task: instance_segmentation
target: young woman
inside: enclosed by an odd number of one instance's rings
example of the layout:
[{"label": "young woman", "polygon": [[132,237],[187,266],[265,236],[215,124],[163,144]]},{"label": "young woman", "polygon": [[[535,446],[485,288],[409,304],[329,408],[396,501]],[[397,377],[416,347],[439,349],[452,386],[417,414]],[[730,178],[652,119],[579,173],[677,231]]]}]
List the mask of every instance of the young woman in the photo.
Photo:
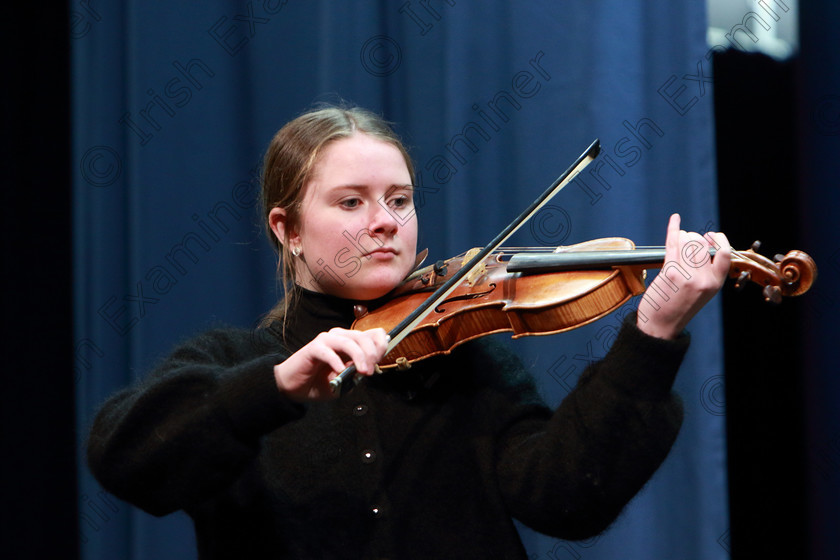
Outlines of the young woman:
[{"label": "young woman", "polygon": [[[93,473],[107,490],[157,516],[184,509],[195,521],[200,558],[526,558],[512,518],[546,534],[569,539],[592,537],[606,528],[664,460],[679,430],[683,409],[670,388],[688,344],[685,324],[718,291],[729,269],[729,245],[722,233],[705,238],[679,230],[679,216],[672,216],[667,232],[667,261],[687,262],[685,276],[672,267],[659,292],[641,300],[639,313],[627,320],[607,357],[587,370],[557,411],[550,410],[540,401],[530,376],[506,349],[485,339],[464,344],[448,356],[422,360],[407,371],[373,376],[375,364],[384,356],[388,337],[383,330],[349,331],[358,301],[374,306],[409,274],[415,264],[417,225],[412,206],[413,167],[404,148],[383,120],[361,109],[328,108],[307,113],[284,126],[272,141],[265,159],[263,183],[264,216],[282,263],[287,295],[257,331],[230,329],[210,331],[178,347],[141,384],[113,396],[98,414],[89,440],[89,460]],[[351,361],[364,378],[349,394],[336,399],[327,384]],[[696,247],[719,246],[713,259]]]}]

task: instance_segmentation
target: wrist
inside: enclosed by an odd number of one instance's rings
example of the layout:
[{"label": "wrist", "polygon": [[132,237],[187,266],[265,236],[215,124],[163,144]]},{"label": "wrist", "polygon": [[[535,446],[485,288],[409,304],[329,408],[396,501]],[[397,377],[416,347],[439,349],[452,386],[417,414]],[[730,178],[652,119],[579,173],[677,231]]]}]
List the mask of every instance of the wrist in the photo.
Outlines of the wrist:
[{"label": "wrist", "polygon": [[292,358],[290,358],[274,365],[273,370],[275,385],[280,393],[287,395],[290,395],[290,382],[289,378],[290,372],[290,365],[289,363]]},{"label": "wrist", "polygon": [[667,340],[673,340],[677,338],[684,328],[677,325],[666,325],[647,318],[640,314],[638,314],[636,324],[638,329],[644,333],[650,336]]}]

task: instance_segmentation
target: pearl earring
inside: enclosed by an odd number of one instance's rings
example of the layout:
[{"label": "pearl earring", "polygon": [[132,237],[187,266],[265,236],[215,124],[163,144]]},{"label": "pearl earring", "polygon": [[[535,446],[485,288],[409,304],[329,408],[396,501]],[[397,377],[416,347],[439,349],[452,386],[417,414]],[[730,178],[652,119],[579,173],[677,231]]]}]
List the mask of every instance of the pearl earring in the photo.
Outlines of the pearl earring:
[{"label": "pearl earring", "polygon": [[291,253],[294,257],[298,257],[301,253],[301,250],[299,246],[297,246],[292,249]]}]

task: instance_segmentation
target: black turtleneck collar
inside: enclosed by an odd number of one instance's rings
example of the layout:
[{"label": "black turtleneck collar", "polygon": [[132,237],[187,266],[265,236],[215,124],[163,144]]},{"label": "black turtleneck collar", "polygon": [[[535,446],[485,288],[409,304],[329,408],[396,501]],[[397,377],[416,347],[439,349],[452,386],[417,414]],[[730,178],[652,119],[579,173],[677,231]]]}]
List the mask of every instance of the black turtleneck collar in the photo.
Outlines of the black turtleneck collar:
[{"label": "black turtleneck collar", "polygon": [[331,295],[298,288],[294,304],[290,311],[285,326],[285,345],[290,352],[295,352],[314,338],[320,333],[335,327],[350,328],[355,318],[353,308],[357,302]]}]

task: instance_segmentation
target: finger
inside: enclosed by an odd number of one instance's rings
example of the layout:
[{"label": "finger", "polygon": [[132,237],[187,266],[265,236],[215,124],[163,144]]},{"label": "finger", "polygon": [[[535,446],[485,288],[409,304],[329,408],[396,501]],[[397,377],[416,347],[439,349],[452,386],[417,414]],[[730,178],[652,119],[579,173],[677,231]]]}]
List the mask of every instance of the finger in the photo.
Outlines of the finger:
[{"label": "finger", "polygon": [[708,245],[716,250],[720,249],[721,247],[716,238],[717,233],[708,231],[703,236]]},{"label": "finger", "polygon": [[680,240],[680,225],[681,219],[679,213],[675,213],[670,216],[667,228],[666,239],[666,261],[676,260],[679,254]]},{"label": "finger", "polygon": [[344,370],[347,363],[353,362],[358,370],[365,371],[369,366],[365,353],[350,331],[338,332],[335,328],[326,333],[321,333],[313,342],[313,358],[330,365],[334,372],[340,372]]},{"label": "finger", "polygon": [[723,282],[729,273],[731,263],[732,249],[727,237],[722,233],[716,233],[713,235],[715,244],[718,248],[713,260],[712,265],[718,278]]},{"label": "finger", "polygon": [[711,256],[709,250],[709,241],[699,234],[694,232],[688,232],[680,231],[680,255],[684,263],[694,269],[702,268],[711,262]]},{"label": "finger", "polygon": [[352,335],[355,341],[364,357],[364,365],[362,366],[356,361],[357,372],[364,375],[369,375],[373,373],[375,363],[379,361],[381,352],[378,347],[376,339],[381,338],[381,333],[359,332]]},{"label": "finger", "polygon": [[355,343],[364,356],[364,359],[353,357],[357,371],[362,374],[373,374],[375,369],[375,364],[379,362],[386,352],[389,338],[386,332],[381,327],[364,331],[359,331],[338,329],[336,334],[347,337]]},{"label": "finger", "polygon": [[310,351],[310,360],[320,362],[325,364],[334,372],[342,372],[345,368],[345,362],[338,353],[335,348],[330,345],[323,343],[316,343],[311,346]]},{"label": "finger", "polygon": [[349,336],[360,342],[364,340],[372,342],[377,351],[385,351],[390,340],[390,337],[387,332],[382,328],[374,328],[362,331],[348,330],[342,332],[346,333]]},{"label": "finger", "polygon": [[377,353],[381,355],[377,356],[377,361],[385,355],[390,341],[390,335],[382,328],[377,328],[369,331],[373,339],[377,349]]},{"label": "finger", "polygon": [[388,351],[388,344],[390,341],[390,336],[383,328],[376,328],[366,331],[365,330],[366,340],[371,345],[369,350],[370,352],[369,356],[371,360],[372,366],[370,372],[371,375],[376,372],[376,368],[375,364],[379,363],[380,361]]}]

